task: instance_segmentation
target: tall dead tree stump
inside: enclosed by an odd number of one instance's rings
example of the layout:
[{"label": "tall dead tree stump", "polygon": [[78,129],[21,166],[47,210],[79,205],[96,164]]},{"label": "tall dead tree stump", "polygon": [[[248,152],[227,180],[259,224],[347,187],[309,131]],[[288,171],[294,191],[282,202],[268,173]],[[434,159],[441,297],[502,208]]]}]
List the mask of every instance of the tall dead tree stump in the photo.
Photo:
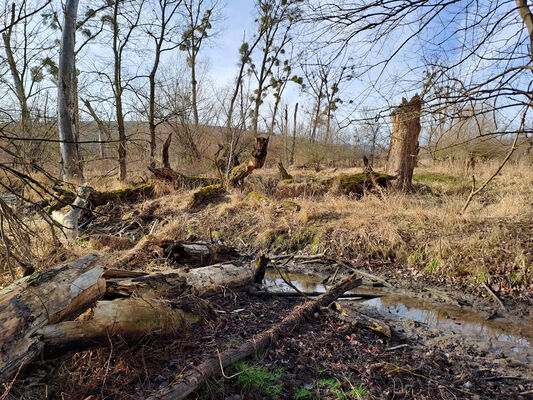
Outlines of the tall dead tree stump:
[{"label": "tall dead tree stump", "polygon": [[419,134],[421,129],[420,118],[422,103],[422,99],[416,94],[409,102],[403,97],[402,104],[391,113],[392,129],[392,133],[386,172],[397,177],[393,184],[394,187],[403,190],[407,190],[411,188],[413,172],[416,162]]}]

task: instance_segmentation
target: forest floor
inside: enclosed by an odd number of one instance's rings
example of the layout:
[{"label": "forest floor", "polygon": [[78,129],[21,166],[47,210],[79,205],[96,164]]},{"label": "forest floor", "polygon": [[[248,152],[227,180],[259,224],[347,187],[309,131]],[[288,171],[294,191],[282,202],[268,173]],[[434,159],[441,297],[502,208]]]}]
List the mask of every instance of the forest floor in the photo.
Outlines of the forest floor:
[{"label": "forest floor", "polygon": [[[82,231],[77,246],[46,253],[42,267],[96,250],[109,255],[108,264],[114,267],[152,271],[175,266],[154,249],[160,241],[212,241],[228,245],[251,258],[263,252],[275,260],[285,256],[320,254],[313,262],[292,262],[292,270],[321,277],[330,276],[344,263],[382,277],[394,287],[393,293],[441,308],[436,315],[447,314],[448,320],[459,320],[452,328],[410,317],[409,312],[424,307],[404,299],[386,307],[369,307],[362,303],[345,304],[391,325],[392,337],[387,337],[349,321],[342,320],[336,311],[325,309],[263,353],[224,372],[226,378],[212,379],[190,398],[262,399],[267,398],[306,399],[384,399],[533,398],[532,338],[533,327],[533,170],[510,165],[486,190],[476,197],[465,214],[459,212],[470,190],[470,180],[460,172],[431,166],[416,169],[414,193],[400,194],[379,191],[357,198],[334,193],[314,194],[314,182],[335,175],[352,173],[358,170],[291,171],[296,181],[281,183],[275,170],[264,170],[249,177],[246,189],[221,196],[217,201],[193,212],[186,210],[192,191],[175,191],[161,184],[158,196],[136,203],[110,204],[97,209],[98,217]],[[147,337],[134,345],[118,342],[110,349],[85,351],[53,361],[41,361],[22,371],[5,399],[140,399],[165,386],[206,357],[245,340],[279,322],[301,299],[270,296],[260,299],[238,291],[210,301],[216,312],[191,330],[169,338]],[[481,321],[492,321],[509,327],[501,330],[498,342],[518,340],[522,350],[512,345],[504,352],[490,340],[474,340],[488,335],[489,328]],[[490,174],[492,166],[477,166],[478,182]],[[477,320],[465,320],[452,313],[451,308],[476,315]],[[464,333],[459,326],[478,325],[480,330]]]}]

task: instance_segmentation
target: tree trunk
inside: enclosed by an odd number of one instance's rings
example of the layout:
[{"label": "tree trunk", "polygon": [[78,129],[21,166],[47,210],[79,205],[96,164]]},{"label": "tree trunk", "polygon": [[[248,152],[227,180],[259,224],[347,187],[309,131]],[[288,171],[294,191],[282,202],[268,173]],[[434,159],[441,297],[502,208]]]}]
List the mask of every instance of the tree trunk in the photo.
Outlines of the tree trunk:
[{"label": "tree trunk", "polygon": [[87,99],[81,99],[88,110],[91,116],[97,124],[98,130],[99,146],[100,156],[102,159],[106,157],[105,146],[105,142],[104,138],[108,140],[112,137],[111,136],[108,130],[105,125],[96,113],[91,104]]},{"label": "tree trunk", "polygon": [[415,166],[418,143],[418,137],[421,129],[420,120],[422,101],[418,95],[415,95],[409,102],[404,98],[401,105],[395,109],[391,115],[392,127],[392,133],[386,172],[397,177],[393,185],[397,188],[403,190],[407,190],[411,188],[411,184],[413,172]]},{"label": "tree trunk", "polygon": [[298,103],[296,103],[294,109],[293,128],[292,143],[291,147],[289,165],[290,166],[294,164],[295,150],[296,141],[297,121]]},{"label": "tree trunk", "polygon": [[58,71],[58,121],[60,145],[60,149],[62,161],[62,172],[64,180],[72,180],[79,184],[83,180],[83,176],[79,160],[76,138],[75,125],[75,114],[73,96],[74,64],[75,51],[74,49],[78,0],[67,0],[65,7],[64,22],[61,42]]},{"label": "tree trunk", "polygon": [[114,77],[113,82],[115,98],[115,104],[117,124],[119,142],[118,147],[119,177],[119,181],[123,181],[127,178],[126,155],[127,157],[126,144],[125,122],[124,118],[122,100],[122,94],[123,90],[121,76],[122,55],[120,50],[119,37],[118,15],[119,5],[120,1],[116,1],[114,5],[113,24],[113,41],[114,63]]},{"label": "tree trunk", "polygon": [[249,175],[256,169],[262,168],[266,160],[267,155],[269,138],[257,137],[256,140],[256,144],[252,153],[252,155],[248,161],[239,165],[239,166],[234,168],[230,175],[229,184],[233,187],[242,186],[244,179]]},{"label": "tree trunk", "polygon": [[110,341],[119,336],[121,340],[134,341],[148,334],[165,335],[174,333],[188,323],[196,322],[199,318],[191,314],[186,313],[179,309],[172,309],[168,302],[161,300],[138,298],[127,298],[108,301],[99,301],[93,311],[91,319],[87,321],[69,321],[43,327],[38,332],[44,344],[44,357],[56,357],[73,350],[82,351],[90,348],[110,346]]},{"label": "tree trunk", "polygon": [[343,293],[356,287],[362,283],[362,279],[358,279],[354,273],[314,301],[309,302],[297,307],[277,325],[240,345],[226,350],[216,357],[212,357],[181,375],[173,384],[151,395],[147,400],[169,399],[178,400],[184,398],[194,391],[208,378],[220,372],[222,368],[228,367],[238,361],[252,356],[261,352],[277,340],[293,331],[300,324],[312,316],[319,307],[325,307],[336,300]]},{"label": "tree trunk", "polygon": [[98,257],[94,254],[90,254],[70,263],[64,264],[45,271],[39,272],[19,280],[0,291],[0,321],[2,321],[2,330],[0,330],[0,381],[5,381],[22,365],[30,362],[40,354],[43,346],[36,333],[39,329],[50,323],[57,323],[63,320],[77,317],[91,304],[105,293],[105,281],[101,277],[104,271],[97,263]]}]

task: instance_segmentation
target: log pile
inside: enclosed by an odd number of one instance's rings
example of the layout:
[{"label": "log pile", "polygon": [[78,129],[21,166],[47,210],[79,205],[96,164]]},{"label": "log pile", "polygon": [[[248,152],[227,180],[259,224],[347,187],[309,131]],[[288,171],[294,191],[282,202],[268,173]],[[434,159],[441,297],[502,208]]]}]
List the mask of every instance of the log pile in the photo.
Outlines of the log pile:
[{"label": "log pile", "polygon": [[[95,347],[108,346],[113,338],[119,337],[123,340],[134,340],[148,334],[166,335],[174,333],[201,319],[202,313],[195,315],[179,308],[179,299],[184,296],[209,297],[230,290],[236,290],[250,286],[254,281],[256,265],[241,261],[222,263],[195,268],[183,268],[148,273],[140,271],[105,270],[103,257],[92,253],[79,259],[21,279],[0,291],[0,382],[6,382],[21,368],[41,356],[55,357],[72,350],[79,351]],[[209,260],[225,257],[210,251],[211,256],[204,259]],[[195,253],[202,253],[206,246],[198,245]],[[184,249],[193,245],[184,243]]]},{"label": "log pile", "polygon": [[[165,243],[163,247],[198,266],[150,272],[103,268],[105,258],[96,254],[90,254],[79,259],[44,271],[40,271],[18,281],[0,291],[0,382],[9,382],[21,369],[39,358],[56,358],[73,351],[77,352],[93,348],[112,346],[114,341],[133,342],[149,335],[169,336],[174,337],[205,318],[214,318],[215,313],[207,300],[241,290],[257,292],[255,285],[262,283],[269,258],[261,254],[254,262],[235,260],[236,252],[222,246],[218,248],[204,244],[182,243]],[[220,354],[209,356],[202,363],[179,375],[170,386],[152,393],[150,399],[181,399],[196,390],[200,384],[236,362],[264,351],[277,340],[293,331],[295,327],[312,319],[320,307],[327,307],[346,292],[361,284],[362,280],[353,274],[317,298],[296,306],[290,314],[269,328],[238,345],[225,350]],[[212,261],[234,259],[208,265]]]}]

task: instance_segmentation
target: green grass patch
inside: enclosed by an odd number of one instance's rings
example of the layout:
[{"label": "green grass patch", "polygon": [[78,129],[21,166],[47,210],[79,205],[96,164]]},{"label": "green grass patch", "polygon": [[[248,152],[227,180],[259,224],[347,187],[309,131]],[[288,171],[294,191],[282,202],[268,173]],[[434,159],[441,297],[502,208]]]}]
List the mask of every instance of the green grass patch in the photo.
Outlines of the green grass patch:
[{"label": "green grass patch", "polygon": [[283,371],[280,367],[273,372],[268,371],[266,367],[252,366],[245,362],[239,362],[235,365],[239,373],[240,373],[237,378],[237,383],[244,391],[248,391],[252,389],[258,393],[273,398],[275,398],[281,394],[283,390],[283,386],[281,382],[283,375]]}]

